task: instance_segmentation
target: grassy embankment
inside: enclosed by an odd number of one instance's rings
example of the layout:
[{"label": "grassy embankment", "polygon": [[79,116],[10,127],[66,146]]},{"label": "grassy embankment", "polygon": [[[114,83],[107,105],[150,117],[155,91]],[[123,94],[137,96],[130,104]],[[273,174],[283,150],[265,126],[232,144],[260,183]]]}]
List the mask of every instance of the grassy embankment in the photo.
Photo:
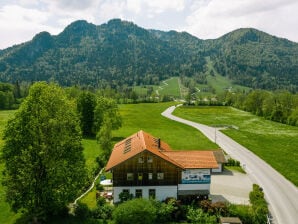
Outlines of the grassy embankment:
[{"label": "grassy embankment", "polygon": [[268,163],[298,187],[298,175],[297,171],[298,157],[298,127],[294,127],[279,123],[266,120],[264,118],[255,116],[250,113],[239,110],[229,107],[181,107],[175,110],[174,114],[180,117],[197,122],[209,125],[233,125],[238,127],[240,129],[231,129],[223,130],[224,133],[229,136],[242,145],[246,147]]}]

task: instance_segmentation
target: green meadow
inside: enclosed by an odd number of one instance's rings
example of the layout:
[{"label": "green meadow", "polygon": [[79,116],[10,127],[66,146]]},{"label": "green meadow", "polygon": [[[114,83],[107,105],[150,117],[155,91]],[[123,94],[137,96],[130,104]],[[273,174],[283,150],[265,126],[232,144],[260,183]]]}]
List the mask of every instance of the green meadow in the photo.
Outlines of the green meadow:
[{"label": "green meadow", "polygon": [[177,77],[172,77],[172,78],[165,80],[158,85],[159,86],[155,85],[138,86],[134,86],[134,88],[133,88],[136,93],[142,95],[146,95],[149,87],[152,87],[155,94],[156,95],[165,96],[163,95],[172,96],[178,98],[180,97],[180,93],[179,78]]},{"label": "green meadow", "polygon": [[191,127],[185,125],[168,119],[162,116],[161,113],[170,106],[174,105],[174,103],[147,103],[142,104],[125,104],[119,105],[120,113],[122,117],[123,122],[121,128],[113,132],[114,140],[116,142],[129,136],[135,133],[140,130],[142,130],[151,134],[156,137],[160,138],[167,143],[174,149],[179,150],[193,150],[202,149],[200,150],[216,149],[218,146],[210,141],[203,135],[195,129]]},{"label": "green meadow", "polygon": [[221,131],[232,138],[236,141],[250,150],[268,163],[298,187],[298,175],[297,171],[298,157],[298,127],[295,127],[271,121],[231,107],[180,107],[175,110],[174,114],[180,117],[197,122],[213,126],[222,126],[226,125],[230,126],[234,126],[237,128],[231,128]]}]

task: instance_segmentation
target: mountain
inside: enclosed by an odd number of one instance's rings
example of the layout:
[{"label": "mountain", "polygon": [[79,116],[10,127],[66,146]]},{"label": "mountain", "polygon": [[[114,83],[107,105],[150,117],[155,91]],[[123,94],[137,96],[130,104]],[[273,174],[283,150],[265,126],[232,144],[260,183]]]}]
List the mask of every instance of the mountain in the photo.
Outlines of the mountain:
[{"label": "mountain", "polygon": [[239,29],[225,35],[218,39],[209,41],[209,48],[211,51],[209,54],[214,62],[214,67],[220,74],[228,76],[231,79],[236,83],[242,85],[247,85],[254,88],[269,89],[287,88],[287,89],[297,91],[298,79],[298,44],[285,39],[275,37],[255,29],[248,28],[250,29]]},{"label": "mountain", "polygon": [[284,39],[278,38],[254,29],[240,29],[213,40],[205,40],[199,39],[185,32],[150,30],[143,29],[132,23],[118,19],[113,19],[107,23],[97,26],[82,20],[71,23],[60,34],[53,36],[46,32],[39,33],[31,41],[5,49],[0,52],[0,81],[7,82],[47,80],[56,81],[63,85],[91,85],[97,87],[109,85],[114,88],[123,85],[158,84],[162,80],[174,76],[207,76],[207,56],[211,61],[214,69],[220,74],[226,76],[238,84],[245,85],[249,87],[271,89],[286,88],[294,91],[298,91],[298,44]]}]

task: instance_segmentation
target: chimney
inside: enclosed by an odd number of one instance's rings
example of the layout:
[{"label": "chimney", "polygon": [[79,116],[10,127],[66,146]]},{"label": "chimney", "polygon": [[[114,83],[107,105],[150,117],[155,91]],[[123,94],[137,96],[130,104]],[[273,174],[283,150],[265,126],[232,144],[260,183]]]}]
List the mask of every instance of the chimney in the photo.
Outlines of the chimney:
[{"label": "chimney", "polygon": [[160,150],[161,145],[161,141],[159,137],[157,140],[158,149],[159,148]]}]

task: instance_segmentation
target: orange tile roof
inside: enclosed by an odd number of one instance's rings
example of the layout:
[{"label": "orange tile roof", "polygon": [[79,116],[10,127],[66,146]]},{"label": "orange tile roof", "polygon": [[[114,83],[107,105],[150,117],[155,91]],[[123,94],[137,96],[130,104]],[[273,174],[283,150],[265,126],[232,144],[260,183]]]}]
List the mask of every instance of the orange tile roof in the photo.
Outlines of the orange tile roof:
[{"label": "orange tile roof", "polygon": [[213,151],[168,151],[162,153],[168,156],[168,157],[182,165],[185,169],[196,168],[215,168],[219,167],[214,156]]},{"label": "orange tile roof", "polygon": [[[115,145],[108,162],[106,166],[106,170],[109,170],[114,167],[130,158],[131,158],[140,153],[147,150],[165,160],[177,166],[182,168],[181,165],[174,161],[173,161],[168,157],[161,152],[164,151],[170,151],[171,149],[169,145],[162,141],[141,130],[138,132],[116,144]],[[158,141],[160,141],[160,147],[158,147]]]},{"label": "orange tile roof", "polygon": [[115,145],[108,162],[106,166],[106,170],[109,170],[125,161],[146,150],[150,151],[152,153],[182,169],[189,168],[217,168],[218,166],[212,151],[173,151],[168,144],[153,136],[141,130],[140,131],[121,141]]}]

